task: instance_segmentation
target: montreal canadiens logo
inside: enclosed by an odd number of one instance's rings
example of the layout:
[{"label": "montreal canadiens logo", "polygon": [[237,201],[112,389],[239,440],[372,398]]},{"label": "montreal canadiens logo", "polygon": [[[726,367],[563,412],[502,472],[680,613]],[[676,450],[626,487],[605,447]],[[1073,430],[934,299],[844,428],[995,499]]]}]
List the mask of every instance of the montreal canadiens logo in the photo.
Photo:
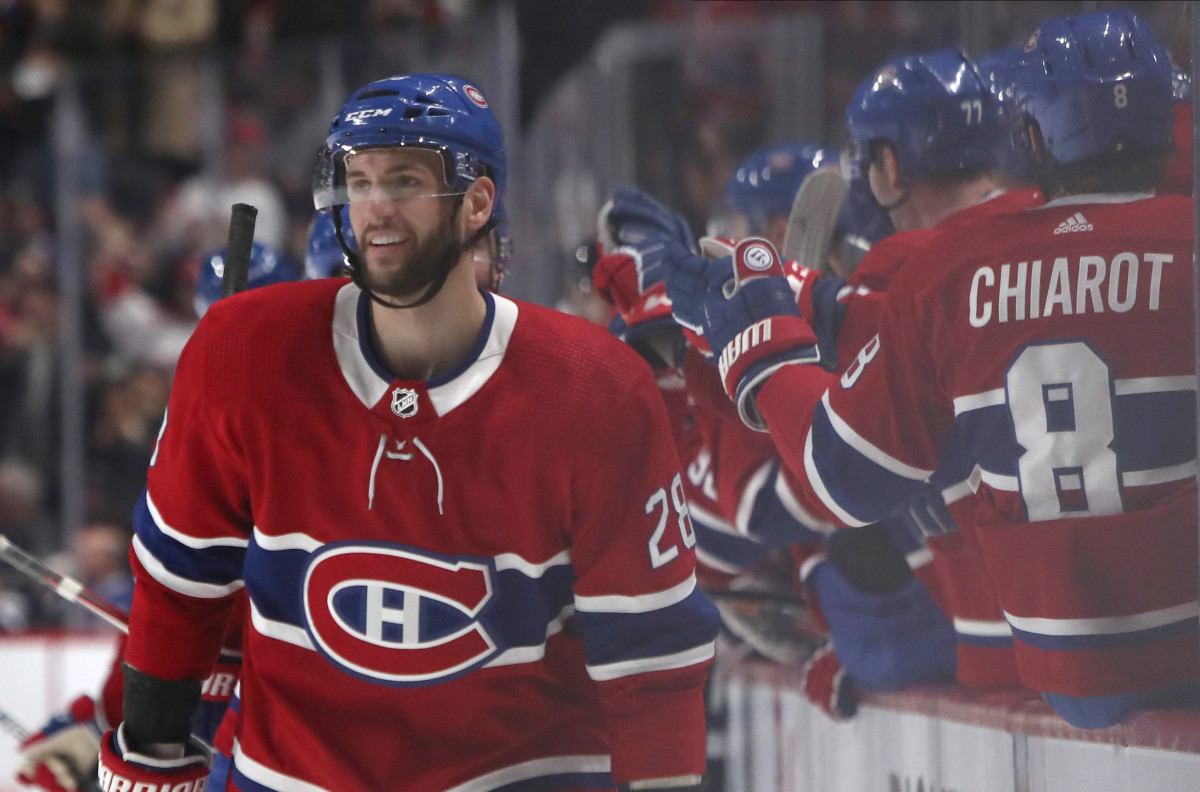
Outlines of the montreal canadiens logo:
[{"label": "montreal canadiens logo", "polygon": [[472,85],[468,84],[464,84],[463,91],[472,102],[481,108],[487,108],[488,104],[481,91]]},{"label": "montreal canadiens logo", "polygon": [[405,418],[413,417],[418,412],[419,406],[419,398],[417,393],[414,389],[408,388],[395,388],[392,393],[391,410],[398,416]]},{"label": "montreal canadiens logo", "polygon": [[764,245],[760,244],[752,244],[743,249],[741,255],[742,261],[747,268],[756,272],[764,272],[771,268],[774,260],[770,250]]},{"label": "montreal canadiens logo", "polygon": [[397,545],[353,542],[329,544],[312,556],[304,576],[303,597],[306,628],[318,652],[330,662],[358,678],[390,686],[409,686],[435,683],[468,672],[495,656],[500,649],[478,618],[493,598],[492,570],[484,559],[451,558]]}]

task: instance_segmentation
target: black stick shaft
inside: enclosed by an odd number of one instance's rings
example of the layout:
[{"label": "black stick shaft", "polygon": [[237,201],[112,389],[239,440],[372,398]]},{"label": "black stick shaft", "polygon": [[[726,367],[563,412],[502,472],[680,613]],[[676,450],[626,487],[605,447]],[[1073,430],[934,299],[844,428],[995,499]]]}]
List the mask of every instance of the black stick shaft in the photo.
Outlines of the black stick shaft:
[{"label": "black stick shaft", "polygon": [[258,211],[256,207],[241,202],[232,206],[226,251],[221,294],[222,298],[244,291],[247,287],[255,224]]}]

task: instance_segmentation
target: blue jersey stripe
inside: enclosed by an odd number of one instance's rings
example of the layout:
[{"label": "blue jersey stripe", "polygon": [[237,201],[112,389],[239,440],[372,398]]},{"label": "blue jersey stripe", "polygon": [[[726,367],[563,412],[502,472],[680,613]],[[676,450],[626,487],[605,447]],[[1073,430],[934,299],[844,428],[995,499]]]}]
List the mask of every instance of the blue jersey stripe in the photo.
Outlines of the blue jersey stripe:
[{"label": "blue jersey stripe", "polygon": [[837,433],[822,402],[814,411],[811,433],[812,455],[821,483],[833,501],[851,516],[865,524],[879,521],[887,516],[888,510],[905,501],[908,496],[921,485],[921,481],[894,473],[856,450]]},{"label": "blue jersey stripe", "polygon": [[1184,634],[1200,632],[1200,622],[1194,617],[1139,631],[1106,634],[1050,635],[1030,632],[1013,627],[1013,635],[1022,642],[1040,649],[1056,651],[1075,651],[1117,649],[1149,645],[1165,641]]},{"label": "blue jersey stripe", "polygon": [[704,594],[697,590],[682,601],[666,608],[640,613],[576,612],[574,619],[574,629],[582,635],[589,666],[597,666],[618,662],[670,655],[710,643],[716,638],[720,618],[715,607]]},{"label": "blue jersey stripe", "polygon": [[749,538],[730,534],[724,531],[714,529],[696,518],[693,513],[692,523],[696,533],[698,546],[707,554],[712,556],[719,561],[742,570],[760,560],[768,553],[768,547]]},{"label": "blue jersey stripe", "polygon": [[220,545],[199,549],[187,546],[163,533],[151,515],[147,503],[147,496],[144,490],[133,511],[133,527],[135,533],[147,550],[170,572],[185,579],[201,583],[224,586],[242,578],[242,572],[245,549],[237,546]]},{"label": "blue jersey stripe", "polygon": [[[1117,395],[1113,399],[1114,440],[1110,445],[1116,453],[1120,473],[1170,467],[1195,459],[1195,393],[1188,390]],[[1004,476],[1017,476],[1017,463],[1024,450],[1016,441],[1011,412],[1006,404],[983,407],[962,413],[957,417],[968,446],[968,454],[985,470]]]}]

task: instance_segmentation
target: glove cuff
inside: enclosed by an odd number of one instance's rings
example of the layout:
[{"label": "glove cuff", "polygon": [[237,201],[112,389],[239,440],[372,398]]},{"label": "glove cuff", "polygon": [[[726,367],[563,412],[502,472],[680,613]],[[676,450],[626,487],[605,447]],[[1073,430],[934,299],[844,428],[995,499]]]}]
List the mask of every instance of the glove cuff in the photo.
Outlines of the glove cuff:
[{"label": "glove cuff", "polygon": [[799,316],[770,316],[756,322],[737,334],[723,349],[718,360],[718,370],[727,394],[736,404],[742,420],[752,429],[766,432],[766,424],[753,402],[756,388],[783,365],[817,363],[820,359],[816,336],[806,322]]}]

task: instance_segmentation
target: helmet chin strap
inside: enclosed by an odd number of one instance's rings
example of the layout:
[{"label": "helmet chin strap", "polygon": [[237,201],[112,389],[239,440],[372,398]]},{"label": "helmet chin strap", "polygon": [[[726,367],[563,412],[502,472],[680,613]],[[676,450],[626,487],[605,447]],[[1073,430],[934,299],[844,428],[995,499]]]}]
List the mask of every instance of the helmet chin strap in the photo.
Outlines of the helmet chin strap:
[{"label": "helmet chin strap", "polygon": [[[339,246],[350,265],[349,269],[352,280],[369,296],[372,301],[386,308],[399,310],[419,307],[433,300],[441,290],[450,274],[460,261],[463,253],[471,248],[490,231],[495,222],[491,219],[475,232],[467,242],[456,244],[454,255],[448,259],[448,263],[440,267],[437,273],[427,282],[424,294],[413,302],[407,303],[397,303],[380,296],[368,287],[364,274],[365,264],[355,251],[351,250],[344,240],[340,212],[335,209],[331,214]],[[455,213],[461,207],[464,195],[459,195],[456,200]]]}]

